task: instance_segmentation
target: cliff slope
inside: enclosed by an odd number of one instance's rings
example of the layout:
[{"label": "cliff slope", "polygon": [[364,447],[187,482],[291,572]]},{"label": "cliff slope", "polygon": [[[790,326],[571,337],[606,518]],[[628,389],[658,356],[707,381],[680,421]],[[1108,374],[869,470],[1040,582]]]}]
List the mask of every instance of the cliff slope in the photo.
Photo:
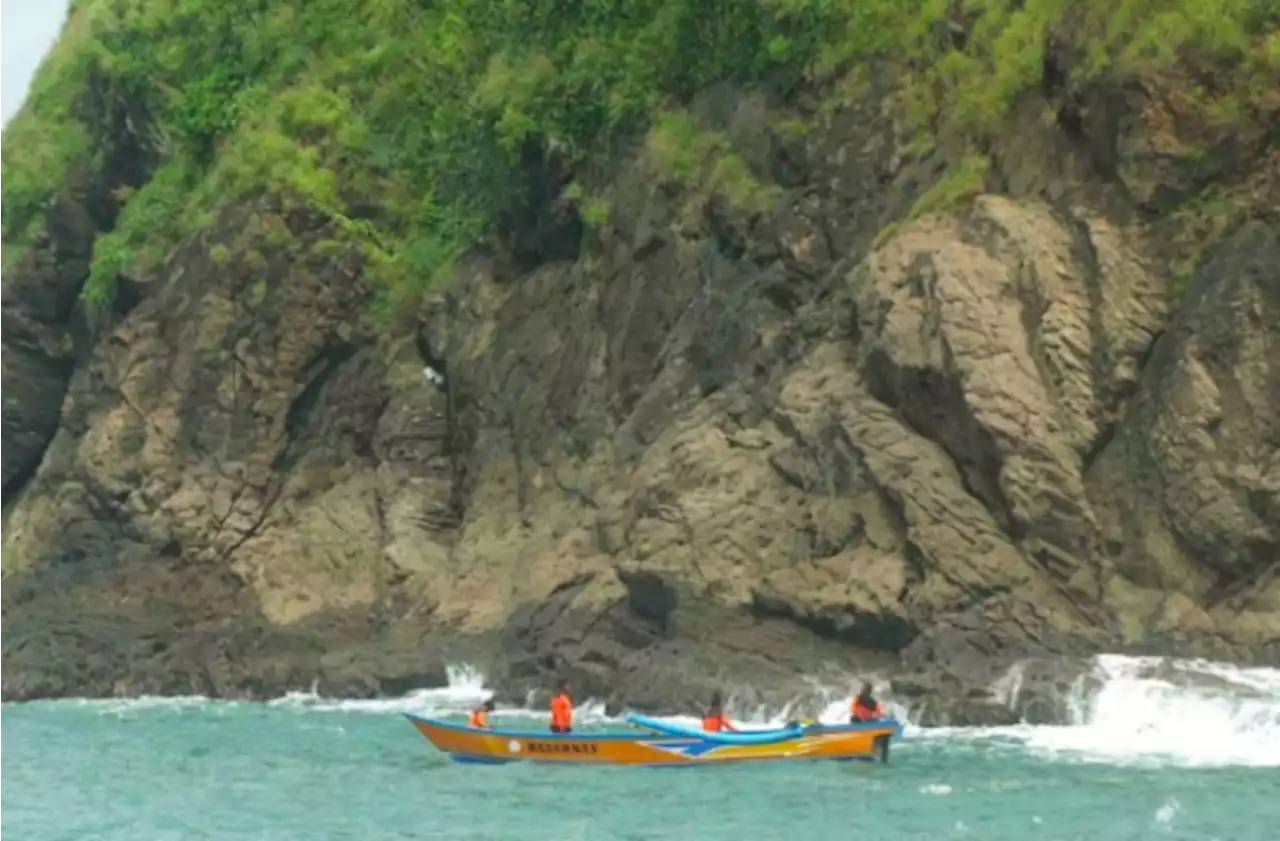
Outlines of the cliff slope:
[{"label": "cliff slope", "polygon": [[712,687],[794,695],[797,676],[891,676],[897,696],[929,699],[935,721],[1056,715],[1034,692],[1008,711],[986,693],[999,670],[1028,657],[1050,685],[1076,657],[1102,650],[1142,650],[1280,663],[1280,39],[1272,3],[826,2],[376,3],[356,22],[335,3],[260,2],[240,11],[200,0],[83,1],[4,138],[4,697],[179,691],[257,697],[317,683],[325,693],[391,693],[441,680],[447,659],[473,660],[513,693],[568,672],[584,692],[653,708],[691,703]]}]

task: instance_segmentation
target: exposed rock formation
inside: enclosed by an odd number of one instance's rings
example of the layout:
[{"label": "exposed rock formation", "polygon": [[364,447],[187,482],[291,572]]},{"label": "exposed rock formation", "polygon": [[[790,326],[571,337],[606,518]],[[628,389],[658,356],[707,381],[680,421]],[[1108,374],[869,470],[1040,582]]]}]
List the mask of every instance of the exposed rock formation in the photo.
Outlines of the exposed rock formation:
[{"label": "exposed rock formation", "polygon": [[[725,129],[767,169],[787,159],[797,182],[771,212],[757,217],[657,187],[643,155],[618,174],[607,231],[580,256],[515,274],[479,257],[465,262],[414,328],[380,332],[369,325],[362,254],[333,248],[329,220],[245,205],[184,245],[73,369],[66,333],[83,251],[55,257],[57,283],[36,263],[5,284],[4,697],[147,691],[266,695],[319,682],[326,692],[393,692],[442,678],[446,658],[471,658],[516,693],[566,670],[590,693],[653,708],[691,703],[715,685],[792,696],[802,673],[848,682],[860,675],[896,676],[899,697],[929,697],[938,721],[1002,720],[1011,714],[986,695],[991,680],[1012,661],[1123,648],[1280,660],[1280,420],[1280,243],[1273,225],[1247,225],[1202,268],[1175,309],[1171,276],[1143,224],[1074,192],[1061,200],[983,194],[962,210],[917,219],[872,250],[881,220],[901,216],[918,189],[891,120],[869,102],[843,110],[798,150],[772,144],[748,98]],[[1055,715],[1033,696],[1031,716]]]},{"label": "exposed rock formation", "polygon": [[1090,471],[1091,492],[1098,501],[1099,523],[1117,575],[1108,586],[1108,600],[1127,621],[1123,631],[1130,641],[1154,634],[1184,643],[1194,640],[1223,657],[1243,649],[1270,663],[1280,658],[1280,461],[1280,422],[1274,409],[1280,394],[1280,346],[1274,320],[1280,313],[1280,236],[1274,226],[1259,222],[1245,226],[1206,266],[1187,291],[1184,306],[1154,349],[1144,371],[1142,387],[1123,426]]}]

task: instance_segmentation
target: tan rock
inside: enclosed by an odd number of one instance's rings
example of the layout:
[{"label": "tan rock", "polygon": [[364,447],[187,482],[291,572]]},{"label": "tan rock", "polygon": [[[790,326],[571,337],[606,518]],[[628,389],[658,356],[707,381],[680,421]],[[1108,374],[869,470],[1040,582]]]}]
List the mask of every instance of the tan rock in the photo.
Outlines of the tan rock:
[{"label": "tan rock", "polygon": [[290,517],[248,537],[232,554],[230,568],[253,588],[265,616],[273,622],[284,626],[324,611],[339,611],[357,608],[369,609],[379,601],[385,585],[377,511],[376,484],[373,476],[366,474],[336,486],[296,507]]},{"label": "tan rock", "polygon": [[[944,446],[962,467],[964,480],[999,518],[1001,527],[1025,535],[1026,546],[1046,569],[1067,579],[1098,551],[1098,523],[1082,482],[1082,460],[1102,434],[1100,424],[1118,413],[1117,390],[1145,346],[1139,340],[1151,326],[1161,285],[1104,222],[1080,223],[1083,234],[1046,206],[983,195],[964,219],[925,219],[907,227],[875,253],[852,279],[873,393],[898,404],[911,421]],[[1095,324],[1102,318],[1123,334],[1113,346]],[[1086,249],[1080,238],[1087,236],[1094,251]],[[1085,259],[1100,250],[1106,259]]]}]

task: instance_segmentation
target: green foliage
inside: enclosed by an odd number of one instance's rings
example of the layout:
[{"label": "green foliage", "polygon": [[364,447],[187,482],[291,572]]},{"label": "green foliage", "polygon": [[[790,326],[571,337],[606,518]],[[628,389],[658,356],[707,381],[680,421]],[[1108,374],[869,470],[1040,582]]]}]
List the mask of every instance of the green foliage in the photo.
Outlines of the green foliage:
[{"label": "green foliage", "polygon": [[591,232],[600,233],[608,224],[612,211],[612,205],[608,200],[602,197],[589,194],[581,183],[575,181],[570,183],[562,192],[562,198],[576,205],[580,219]]},{"label": "green foliage", "polygon": [[212,72],[193,81],[174,100],[172,111],[173,129],[184,138],[198,158],[206,160],[212,155],[214,140],[234,128],[236,115],[235,98],[239,88],[239,81],[224,67],[219,67]]},{"label": "green foliage", "polygon": [[651,161],[660,174],[669,181],[687,187],[697,186],[709,157],[721,154],[727,145],[722,136],[717,133],[702,131],[691,117],[676,112],[661,115],[648,134],[647,149]]},{"label": "green foliage", "polygon": [[583,201],[580,212],[583,222],[595,231],[604,227],[608,222],[612,212],[612,206],[608,200],[592,196]]},{"label": "green foliage", "polygon": [[[458,255],[490,234],[496,222],[529,202],[531,161],[569,168],[622,150],[649,125],[647,152],[664,178],[751,214],[765,210],[777,192],[761,184],[723,137],[674,112],[682,100],[718,81],[748,84],[772,75],[845,78],[847,95],[864,89],[874,61],[885,60],[897,75],[896,101],[923,151],[943,142],[971,151],[998,130],[1020,97],[1039,88],[1048,43],[1076,44],[1070,84],[1161,72],[1174,58],[1196,53],[1229,70],[1193,95],[1208,120],[1230,123],[1248,112],[1248,101],[1271,95],[1280,66],[1275,0],[831,0],[368,0],[358,11],[342,0],[225,3],[212,0],[79,0],[57,46],[42,65],[23,111],[6,127],[3,146],[3,234],[7,267],[39,229],[50,200],[76,170],[99,171],[122,131],[112,115],[129,113],[135,141],[154,151],[159,167],[128,201],[115,228],[97,244],[85,297],[108,300],[115,272],[144,270],[162,260],[182,237],[209,225],[223,203],[269,196],[282,206],[319,209],[336,221],[344,239],[365,251],[368,274],[382,286],[379,308],[387,317],[409,307],[446,275]],[[976,159],[969,158],[920,202],[937,207],[966,194],[980,178]],[[583,194],[578,210],[589,227],[607,222],[608,204]],[[963,44],[945,31],[951,14],[964,23]],[[799,137],[803,125],[778,128]]]},{"label": "green foliage", "polygon": [[[679,97],[722,79],[750,82],[781,65],[802,66],[818,54],[809,12],[730,0],[445,0],[427,5],[413,0],[373,0],[352,16],[350,4],[338,0],[230,5],[209,0],[86,0],[78,4],[67,34],[41,74],[41,84],[57,90],[33,100],[5,134],[5,243],[21,239],[73,166],[90,164],[90,151],[114,131],[79,94],[93,88],[147,116],[162,162],[180,158],[191,172],[185,208],[143,237],[135,224],[117,238],[132,251],[125,263],[158,249],[141,240],[153,237],[167,244],[209,222],[222,202],[266,196],[362,224],[344,225],[352,240],[376,254],[368,265],[397,306],[407,306],[446,271],[457,254],[488,234],[496,220],[526,201],[527,160],[543,156],[570,165],[617,148],[615,143],[637,129],[672,95]],[[739,161],[726,160],[715,175],[729,200],[751,204],[758,196]],[[582,206],[590,220],[604,221],[605,206],[591,201]],[[97,286],[110,263],[105,256],[98,263]],[[19,137],[24,151],[9,155]]]},{"label": "green foliage", "polygon": [[31,84],[25,107],[5,128],[1,152],[3,192],[0,199],[4,248],[5,267],[15,264],[43,223],[43,212],[76,163],[87,159],[90,151],[90,133],[73,115],[75,104],[82,94],[86,71],[91,59],[86,47],[89,18],[81,17],[69,22],[60,38],[43,61]]},{"label": "green foliage", "polygon": [[[913,152],[923,155],[943,147],[953,165],[910,211],[910,219],[947,207],[981,190],[988,163],[983,152],[992,138],[1010,130],[1008,118],[1021,99],[1029,95],[1064,98],[1100,79],[1114,84],[1163,75],[1171,78],[1184,106],[1201,126],[1223,129],[1239,125],[1280,86],[1280,68],[1275,31],[1280,25],[1280,3],[1268,0],[963,0],[774,0],[780,6],[819,12],[825,22],[823,44],[813,70],[820,74],[859,73],[859,67],[872,59],[885,59],[898,71],[896,99],[914,137]],[[1052,43],[1062,90],[1046,90],[1045,69]],[[1207,153],[1207,149],[1187,148],[1188,157]],[[892,233],[893,226],[880,233],[880,242]]]},{"label": "green foliage", "polygon": [[930,214],[945,211],[980,194],[983,190],[990,167],[990,161],[982,154],[968,154],[956,165],[948,168],[940,179],[931,186],[913,205],[905,220],[891,222],[878,232],[874,243],[877,248],[887,242],[900,228],[903,222],[911,221]]},{"label": "green foliage", "polygon": [[[1194,53],[1200,61],[1211,60],[1223,73],[1212,99],[1238,102],[1247,99],[1245,88],[1263,75],[1275,80],[1275,61],[1268,67],[1266,34],[1280,24],[1280,7],[1272,0],[971,0],[958,4],[945,0],[773,0],[777,6],[819,14],[824,35],[816,71],[826,73],[874,58],[891,58],[903,73],[900,95],[908,117],[921,128],[971,138],[995,132],[1019,97],[1042,86],[1047,44],[1054,38],[1069,59],[1070,84],[1080,86],[1104,76],[1123,78],[1164,73],[1182,57]],[[949,26],[964,37],[953,38]]]},{"label": "green foliage", "polygon": [[718,158],[711,169],[710,186],[713,192],[723,197],[732,208],[740,212],[755,214],[763,213],[779,196],[781,191],[774,185],[764,185],[756,179],[743,159],[738,154],[728,154]]},{"label": "green foliage", "polygon": [[114,299],[116,280],[119,273],[128,271],[145,272],[152,270],[167,258],[184,228],[178,221],[183,215],[192,181],[192,170],[185,158],[175,158],[159,168],[145,186],[129,195],[121,195],[125,202],[114,231],[99,236],[95,242],[89,275],[84,286],[83,297],[93,306],[109,306]]},{"label": "green foliage", "polygon": [[692,118],[685,114],[667,113],[659,117],[649,133],[646,146],[650,161],[662,178],[690,190],[723,198],[731,208],[744,213],[761,213],[777,198],[778,188],[761,184],[740,156],[731,152],[729,140],[722,134],[700,128]]},{"label": "green foliage", "polygon": [[121,232],[116,231],[99,236],[95,241],[89,275],[84,285],[82,295],[85,301],[94,309],[107,309],[114,303],[119,273],[127,267],[132,260],[133,255],[126,238]]},{"label": "green foliage", "polygon": [[934,213],[954,206],[965,199],[970,198],[982,192],[990,166],[988,159],[984,156],[976,154],[967,155],[958,165],[949,168],[945,174],[921,196],[913,206],[909,214],[909,219],[914,219],[927,214]]}]

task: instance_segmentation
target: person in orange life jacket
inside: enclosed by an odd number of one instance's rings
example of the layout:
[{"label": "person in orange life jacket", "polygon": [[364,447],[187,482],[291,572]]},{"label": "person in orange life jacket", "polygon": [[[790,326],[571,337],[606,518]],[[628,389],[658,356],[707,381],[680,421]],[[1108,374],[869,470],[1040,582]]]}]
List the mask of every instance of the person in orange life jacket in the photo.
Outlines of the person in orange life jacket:
[{"label": "person in orange life jacket", "polygon": [[718,732],[725,730],[732,732],[737,732],[724,713],[721,692],[714,692],[711,697],[709,707],[702,720],[702,726],[705,731],[712,732]]},{"label": "person in orange life jacket", "polygon": [[870,684],[864,683],[858,695],[853,699],[851,707],[851,723],[855,723],[875,720],[883,717],[884,713],[883,705],[872,696],[872,688]]},{"label": "person in orange life jacket", "polygon": [[560,733],[569,733],[572,729],[572,701],[570,693],[571,685],[569,679],[561,679],[557,686],[557,691],[551,700],[550,707],[551,718],[550,725],[551,732]]},{"label": "person in orange life jacket", "polygon": [[495,706],[493,699],[490,698],[471,712],[468,723],[470,727],[481,729],[487,729],[489,725],[488,720],[488,714],[494,710]]}]

